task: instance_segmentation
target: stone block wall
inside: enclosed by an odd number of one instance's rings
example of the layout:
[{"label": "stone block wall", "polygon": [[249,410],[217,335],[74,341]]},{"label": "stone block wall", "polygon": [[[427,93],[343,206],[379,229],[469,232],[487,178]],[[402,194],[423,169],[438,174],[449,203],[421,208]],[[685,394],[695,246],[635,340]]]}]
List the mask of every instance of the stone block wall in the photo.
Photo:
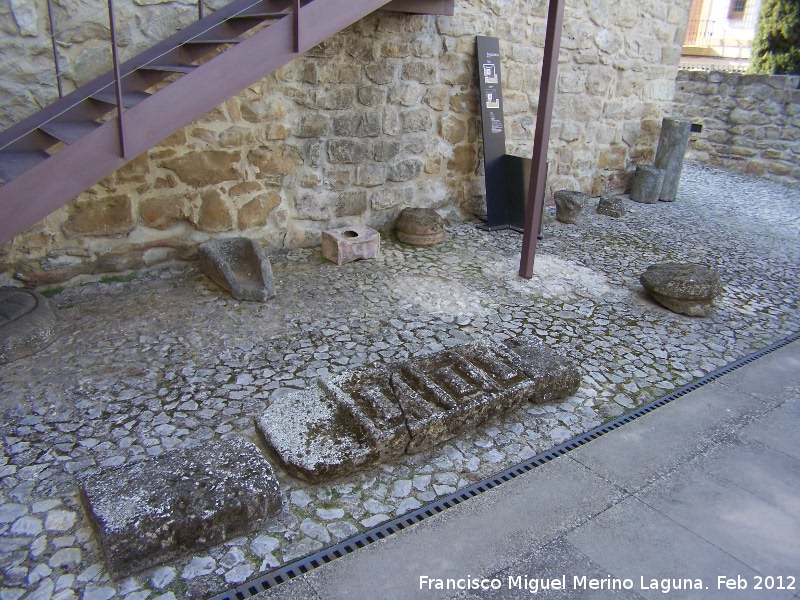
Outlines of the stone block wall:
[{"label": "stone block wall", "polygon": [[740,172],[796,184],[800,178],[800,76],[770,75],[745,75],[729,73],[681,70],[676,81],[674,115],[685,117],[703,125],[703,132],[692,135],[686,158],[720,166]]},{"label": "stone block wall", "polygon": [[[485,209],[474,36],[491,35],[501,39],[508,153],[530,157],[538,97],[547,5],[546,0],[458,0],[453,18],[378,12],[353,25],[170,137],[9,243],[0,246],[1,277],[39,284],[57,282],[77,275],[126,270],[166,260],[194,258],[197,244],[213,237],[243,234],[259,240],[268,250],[318,246],[324,229],[354,224],[389,230],[397,214],[405,206],[433,207],[455,218],[467,218]],[[670,113],[689,1],[569,0],[566,11],[550,149],[549,191],[564,188],[597,194],[624,189],[634,164],[653,160],[662,116]]]}]

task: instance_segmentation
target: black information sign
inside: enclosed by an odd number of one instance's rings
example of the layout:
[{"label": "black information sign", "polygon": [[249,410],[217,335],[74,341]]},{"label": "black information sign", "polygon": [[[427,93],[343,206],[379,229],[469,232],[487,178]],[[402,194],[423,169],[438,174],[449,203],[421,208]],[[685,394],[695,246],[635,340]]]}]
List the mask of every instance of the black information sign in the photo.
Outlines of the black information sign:
[{"label": "black information sign", "polygon": [[505,155],[505,130],[503,110],[501,67],[499,38],[477,36],[477,51],[481,108],[485,180],[487,200],[487,224],[485,228],[489,230],[506,229],[510,227],[522,230],[524,223],[524,199],[520,188],[522,175],[519,159]]}]

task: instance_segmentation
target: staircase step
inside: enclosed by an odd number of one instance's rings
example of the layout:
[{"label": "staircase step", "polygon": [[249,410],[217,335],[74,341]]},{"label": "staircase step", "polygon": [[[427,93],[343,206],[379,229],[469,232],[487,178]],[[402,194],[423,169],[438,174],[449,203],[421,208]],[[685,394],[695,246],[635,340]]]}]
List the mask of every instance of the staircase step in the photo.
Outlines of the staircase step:
[{"label": "staircase step", "polygon": [[[136,105],[150,96],[150,94],[143,92],[124,92],[122,95],[122,103],[124,108],[129,108]],[[104,90],[92,95],[91,99],[116,106],[117,102],[115,90],[111,89],[107,91]]]},{"label": "staircase step", "polygon": [[289,14],[289,11],[283,10],[285,11],[271,12],[264,12],[244,13],[232,16],[228,20],[240,20],[245,19],[258,20],[262,21],[272,19],[278,19]]},{"label": "staircase step", "polygon": [[0,178],[4,182],[8,182],[47,159],[49,156],[45,151],[35,151],[37,152],[13,153],[0,153]]},{"label": "staircase step", "polygon": [[200,45],[207,44],[212,45],[231,44],[235,44],[240,43],[241,40],[234,38],[232,39],[196,39],[187,41],[184,45]]},{"label": "staircase step", "polygon": [[101,124],[91,121],[54,121],[45,124],[39,127],[40,130],[68,144],[73,143],[98,128]]},{"label": "staircase step", "polygon": [[198,68],[196,66],[188,65],[156,65],[150,64],[140,68],[140,70],[146,70],[161,71],[179,73],[187,74],[193,71]]}]

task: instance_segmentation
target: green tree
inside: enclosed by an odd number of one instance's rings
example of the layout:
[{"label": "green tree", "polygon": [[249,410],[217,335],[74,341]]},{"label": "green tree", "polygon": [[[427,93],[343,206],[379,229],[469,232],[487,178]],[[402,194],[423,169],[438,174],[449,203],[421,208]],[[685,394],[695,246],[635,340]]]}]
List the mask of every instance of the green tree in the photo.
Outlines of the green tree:
[{"label": "green tree", "polygon": [[757,72],[775,74],[800,74],[800,0],[763,0],[759,21],[753,47],[752,71]]}]

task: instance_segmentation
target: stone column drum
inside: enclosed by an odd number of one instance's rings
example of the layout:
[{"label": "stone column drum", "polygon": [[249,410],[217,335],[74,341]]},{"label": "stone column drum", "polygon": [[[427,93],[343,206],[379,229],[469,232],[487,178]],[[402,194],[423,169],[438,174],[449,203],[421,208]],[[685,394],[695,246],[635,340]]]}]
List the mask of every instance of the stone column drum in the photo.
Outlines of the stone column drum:
[{"label": "stone column drum", "polygon": [[663,201],[675,201],[677,194],[684,158],[687,147],[692,124],[690,120],[675,118],[663,118],[662,126],[654,164],[656,168],[664,169],[665,177],[659,198]]},{"label": "stone column drum", "polygon": [[636,202],[653,204],[658,202],[661,193],[665,182],[665,171],[659,168],[642,165],[638,165],[636,169],[630,194],[630,198]]}]

